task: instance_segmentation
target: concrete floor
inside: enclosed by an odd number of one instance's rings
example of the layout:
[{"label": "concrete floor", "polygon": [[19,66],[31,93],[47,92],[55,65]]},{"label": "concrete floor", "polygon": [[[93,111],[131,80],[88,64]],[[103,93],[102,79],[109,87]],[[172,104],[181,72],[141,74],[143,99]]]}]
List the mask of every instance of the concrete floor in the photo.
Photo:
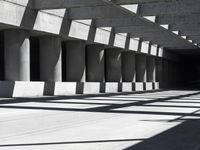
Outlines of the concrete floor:
[{"label": "concrete floor", "polygon": [[149,92],[141,94],[124,94],[112,96],[74,97],[51,97],[27,99],[1,99],[0,104],[0,149],[13,150],[65,150],[119,150],[123,149],[140,150],[200,150],[200,91],[178,90],[171,90],[165,91]]}]

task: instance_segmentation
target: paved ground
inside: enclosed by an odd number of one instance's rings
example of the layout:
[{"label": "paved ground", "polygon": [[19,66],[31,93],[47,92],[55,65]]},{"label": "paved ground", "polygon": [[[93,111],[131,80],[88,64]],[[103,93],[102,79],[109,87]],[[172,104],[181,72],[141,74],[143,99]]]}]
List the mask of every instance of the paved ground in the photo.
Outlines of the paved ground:
[{"label": "paved ground", "polygon": [[119,150],[123,149],[138,150],[200,150],[200,91],[160,91],[156,92],[139,94],[124,94],[112,96],[80,97],[73,98],[61,97],[51,97],[32,99],[18,99],[16,100],[0,99],[0,149],[18,150]]}]

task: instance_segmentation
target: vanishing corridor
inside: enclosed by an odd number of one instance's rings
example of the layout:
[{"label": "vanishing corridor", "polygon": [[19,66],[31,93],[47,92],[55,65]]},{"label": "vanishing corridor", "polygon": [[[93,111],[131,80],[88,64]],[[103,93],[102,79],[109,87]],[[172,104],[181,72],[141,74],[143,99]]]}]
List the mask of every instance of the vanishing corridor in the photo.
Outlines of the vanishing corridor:
[{"label": "vanishing corridor", "polygon": [[1,99],[0,110],[0,150],[23,150],[71,150],[108,150],[106,149],[115,150],[127,149],[136,150],[199,150],[200,146],[200,119],[200,91],[178,90],[167,90],[165,91],[141,92],[126,94],[88,96],[58,97],[27,98],[9,99]]}]

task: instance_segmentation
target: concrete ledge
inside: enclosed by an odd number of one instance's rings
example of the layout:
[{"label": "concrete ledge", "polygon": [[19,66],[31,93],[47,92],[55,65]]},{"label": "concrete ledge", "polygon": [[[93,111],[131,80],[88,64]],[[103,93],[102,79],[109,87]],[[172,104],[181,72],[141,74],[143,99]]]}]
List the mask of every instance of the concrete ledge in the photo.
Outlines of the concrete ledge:
[{"label": "concrete ledge", "polygon": [[88,82],[84,83],[80,82],[46,82],[48,83],[42,82],[28,82],[18,81],[14,82],[10,81],[0,81],[0,97],[36,97],[46,95],[59,96],[63,96],[81,94],[92,94],[107,93],[128,92],[137,91],[154,90],[152,89],[158,90],[159,88],[159,83],[157,82],[154,83],[150,82],[146,83],[138,82],[134,83],[124,82],[126,83],[110,82],[103,83],[97,82]]},{"label": "concrete ledge", "polygon": [[153,83],[154,85],[154,89],[156,90],[160,89],[160,87],[159,82],[155,82]]},{"label": "concrete ledge", "polygon": [[44,82],[27,82],[15,81],[17,82],[9,81],[0,81],[0,97],[32,97],[43,96],[44,90]]},{"label": "concrete ledge", "polygon": [[79,82],[48,82],[50,83],[45,83],[45,90],[44,95],[48,95],[63,96],[72,95],[79,94],[83,94],[83,83]]},{"label": "concrete ledge", "polygon": [[135,91],[144,91],[145,90],[144,83],[142,82],[136,82],[135,85]]},{"label": "concrete ledge", "polygon": [[154,89],[153,84],[153,82],[146,82],[145,85],[145,90],[153,90]]},{"label": "concrete ledge", "polygon": [[123,91],[121,89],[121,83],[115,82],[106,82],[105,85],[105,93],[115,93]]},{"label": "concrete ledge", "polygon": [[125,83],[124,81],[122,84],[122,92],[132,92],[133,90],[133,83],[129,82]]},{"label": "concrete ledge", "polygon": [[84,94],[96,94],[100,93],[101,85],[101,83],[99,82],[88,82],[84,83],[83,95]]}]

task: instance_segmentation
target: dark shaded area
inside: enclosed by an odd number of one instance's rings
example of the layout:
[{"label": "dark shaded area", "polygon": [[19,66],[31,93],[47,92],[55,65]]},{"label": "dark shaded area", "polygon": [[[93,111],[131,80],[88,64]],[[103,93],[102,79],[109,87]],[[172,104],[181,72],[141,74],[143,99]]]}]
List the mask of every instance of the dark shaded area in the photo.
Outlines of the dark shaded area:
[{"label": "dark shaded area", "polygon": [[136,70],[136,82],[145,82],[146,80],[146,56],[143,54],[137,54],[135,58],[136,63],[137,61]]},{"label": "dark shaded area", "polygon": [[135,65],[136,67],[135,58],[135,53],[132,51],[126,51],[121,53],[123,54],[121,55],[122,59],[122,81],[125,82],[133,82],[135,77]]},{"label": "dark shaded area", "polygon": [[62,81],[66,81],[66,46],[64,42],[62,42]]},{"label": "dark shaded area", "polygon": [[30,80],[33,81],[40,81],[40,53],[39,38],[35,37],[31,37],[30,40]]},{"label": "dark shaded area", "polygon": [[132,146],[126,149],[127,150],[199,150],[200,148],[200,127],[199,129],[200,124],[200,120],[187,120],[179,125],[162,133],[144,141],[138,144]]},{"label": "dark shaded area", "polygon": [[5,74],[4,69],[5,71],[4,62],[4,32],[2,31],[0,31],[0,80],[4,80],[4,72]]},{"label": "dark shaded area", "polygon": [[85,42],[83,41],[67,41],[65,46],[66,50],[66,81],[73,82],[80,82],[84,75],[85,69]]},{"label": "dark shaded area", "polygon": [[104,47],[103,45],[97,45],[91,44],[93,45],[87,45],[86,48],[86,81],[89,82],[103,82],[104,80],[104,76],[105,72],[104,67],[105,64]]},{"label": "dark shaded area", "polygon": [[106,49],[105,52],[105,78],[106,82],[118,82],[120,81],[122,76],[121,71],[121,50],[116,48],[117,49]]}]

